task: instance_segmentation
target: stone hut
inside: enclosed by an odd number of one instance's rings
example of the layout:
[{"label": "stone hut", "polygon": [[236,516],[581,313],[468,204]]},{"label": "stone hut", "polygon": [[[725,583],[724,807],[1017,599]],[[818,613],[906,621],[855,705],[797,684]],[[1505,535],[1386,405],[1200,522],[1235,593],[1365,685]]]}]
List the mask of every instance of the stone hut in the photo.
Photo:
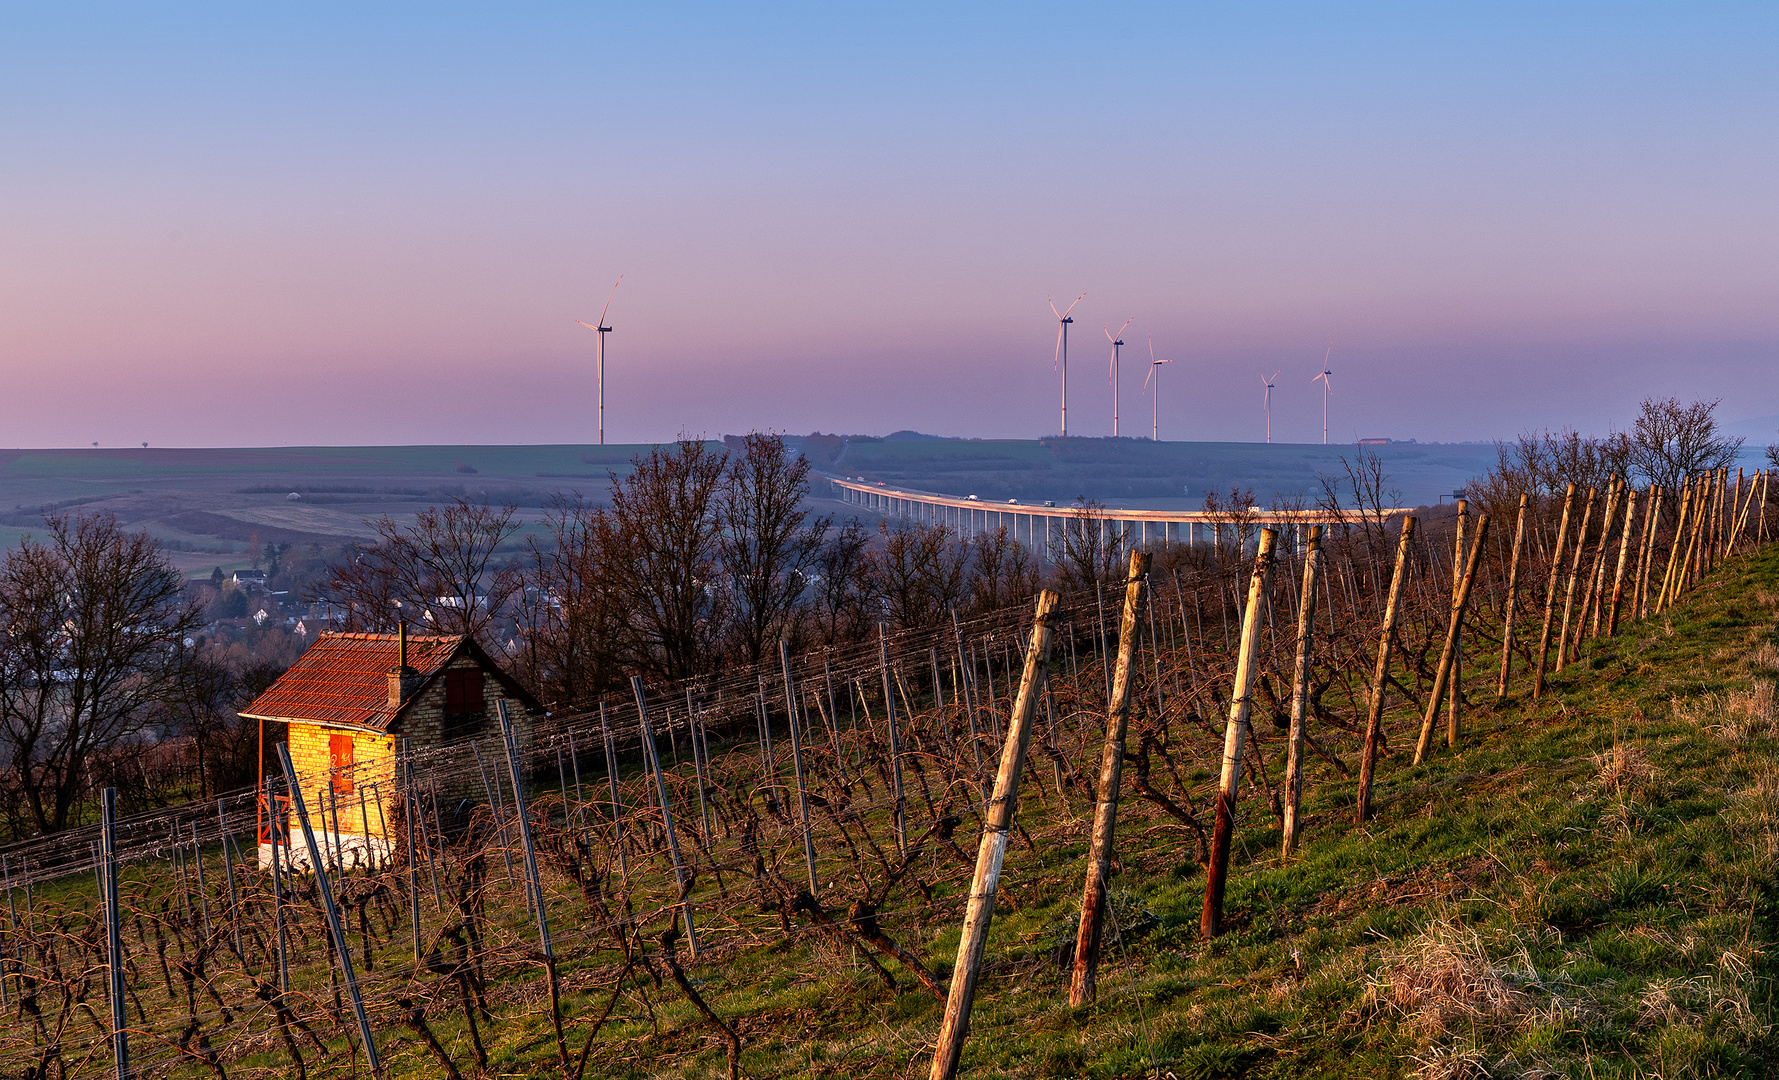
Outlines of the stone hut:
[{"label": "stone hut", "polygon": [[[518,737],[528,743],[533,722],[544,715],[538,703],[467,635],[436,636],[323,632],[296,663],[239,715],[260,721],[262,764],[266,763],[263,725],[268,721],[286,724],[288,746],[316,838],[327,862],[380,864],[390,856],[402,796],[396,779],[396,750],[404,737],[416,751],[499,732],[495,703],[504,698]],[[308,854],[289,806],[265,807],[263,797],[258,849],[262,863],[269,863],[274,835],[296,867],[308,865]]]}]

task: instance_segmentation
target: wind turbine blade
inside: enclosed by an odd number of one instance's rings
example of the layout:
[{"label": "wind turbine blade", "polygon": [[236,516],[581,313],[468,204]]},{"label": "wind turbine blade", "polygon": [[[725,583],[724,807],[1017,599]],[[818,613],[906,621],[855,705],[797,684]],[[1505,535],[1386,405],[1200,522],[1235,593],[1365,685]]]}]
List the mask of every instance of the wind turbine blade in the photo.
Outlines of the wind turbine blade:
[{"label": "wind turbine blade", "polygon": [[1047,302],[1056,318],[1060,321],[1063,317],[1063,313],[1059,312],[1055,307],[1053,299],[1047,298]]},{"label": "wind turbine blade", "polygon": [[624,275],[620,275],[608,296],[607,302],[602,312],[600,319],[600,325],[604,326],[607,312],[609,312],[609,307],[616,290],[616,289],[623,279]]},{"label": "wind turbine blade", "polygon": [[1063,328],[1059,320],[1055,351],[1053,358],[1053,372],[1058,369],[1063,338]]},{"label": "wind turbine blade", "polygon": [[585,323],[584,321],[576,320],[578,324],[589,329],[592,329],[597,331],[598,327],[592,324]]},{"label": "wind turbine blade", "polygon": [[1085,292],[1076,298],[1062,314],[1060,317],[1067,317],[1080,300],[1085,297]]},{"label": "wind turbine blade", "polygon": [[1153,347],[1153,336],[1152,333],[1147,336],[1148,347],[1151,358],[1152,364],[1155,362],[1155,357]]},{"label": "wind turbine blade", "polygon": [[1109,342],[1115,341],[1113,334],[1107,328],[1101,327]]},{"label": "wind turbine blade", "polygon": [[1124,324],[1122,324],[1117,336],[1121,338],[1123,332],[1134,320],[1134,316],[1127,319]]}]

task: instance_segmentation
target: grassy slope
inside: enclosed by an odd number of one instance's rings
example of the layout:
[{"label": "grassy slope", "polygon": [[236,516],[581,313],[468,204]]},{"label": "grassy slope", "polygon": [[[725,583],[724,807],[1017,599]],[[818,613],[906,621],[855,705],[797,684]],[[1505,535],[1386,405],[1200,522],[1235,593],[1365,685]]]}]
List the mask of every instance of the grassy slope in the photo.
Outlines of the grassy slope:
[{"label": "grassy slope", "polygon": [[[1475,660],[1470,730],[1461,748],[1413,768],[1404,755],[1412,720],[1399,710],[1378,785],[1378,817],[1365,829],[1349,824],[1353,783],[1320,776],[1307,793],[1308,839],[1299,859],[1280,864],[1276,822],[1248,795],[1228,897],[1228,933],[1208,944],[1196,936],[1202,879],[1188,842],[1133,807],[1121,836],[1116,908],[1135,939],[1109,945],[1098,1005],[1073,1011],[1051,950],[1072,938],[1086,822],[1051,820],[1028,787],[1021,816],[1039,843],[1010,850],[1005,884],[1019,908],[999,907],[964,1061],[965,1075],[1135,1077],[1161,1072],[1179,1077],[1480,1076],[1654,1077],[1756,1075],[1772,1071],[1770,949],[1776,927],[1772,883],[1779,864],[1779,730],[1770,689],[1778,668],[1779,551],[1723,570],[1673,613],[1591,646],[1540,701],[1491,701],[1489,662]],[[853,956],[801,937],[693,969],[706,997],[745,1037],[744,1076],[925,1076],[940,1007],[922,992],[886,993]],[[707,1025],[667,987],[654,1003],[654,1019],[627,1003],[595,1044],[590,1074],[643,1077],[723,1075],[723,1053]],[[505,1024],[493,1052],[496,1074],[548,1073],[552,1056],[547,1027],[536,1012],[530,1025]],[[956,947],[958,890],[935,886],[936,907],[953,915],[892,927],[944,976]],[[605,1007],[604,979],[568,995],[569,1015],[581,1020]],[[399,1075],[429,1075],[430,1059],[390,1033]],[[439,1031],[462,1054],[467,1043],[442,1015]]]}]

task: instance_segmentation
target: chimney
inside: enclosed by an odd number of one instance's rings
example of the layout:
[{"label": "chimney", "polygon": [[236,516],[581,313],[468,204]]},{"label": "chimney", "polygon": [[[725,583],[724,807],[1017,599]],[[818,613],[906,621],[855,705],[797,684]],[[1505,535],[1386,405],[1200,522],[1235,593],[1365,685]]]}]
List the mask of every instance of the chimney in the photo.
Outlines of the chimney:
[{"label": "chimney", "polygon": [[405,623],[398,624],[398,665],[388,673],[388,709],[393,713],[416,691],[420,682],[418,672],[408,666]]}]

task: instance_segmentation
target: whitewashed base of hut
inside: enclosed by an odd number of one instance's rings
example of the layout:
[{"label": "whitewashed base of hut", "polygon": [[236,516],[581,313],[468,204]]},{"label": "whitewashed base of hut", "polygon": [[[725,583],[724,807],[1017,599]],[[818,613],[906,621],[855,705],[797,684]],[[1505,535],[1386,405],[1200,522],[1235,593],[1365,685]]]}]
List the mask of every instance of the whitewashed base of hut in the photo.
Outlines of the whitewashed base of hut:
[{"label": "whitewashed base of hut", "polygon": [[[322,848],[324,861],[330,871],[380,868],[390,864],[391,854],[388,845],[382,837],[368,837],[351,833],[316,832],[317,845]],[[307,846],[300,841],[281,846],[280,861],[286,869],[307,872],[311,869]],[[257,845],[260,869],[269,870],[272,864],[272,847],[268,842]]]}]

